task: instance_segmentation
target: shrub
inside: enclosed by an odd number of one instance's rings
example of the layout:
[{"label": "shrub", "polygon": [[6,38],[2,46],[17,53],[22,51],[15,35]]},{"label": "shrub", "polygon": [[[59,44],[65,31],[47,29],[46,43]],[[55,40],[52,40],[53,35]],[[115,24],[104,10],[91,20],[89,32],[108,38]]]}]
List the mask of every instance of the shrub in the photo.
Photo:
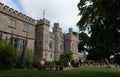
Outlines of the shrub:
[{"label": "shrub", "polygon": [[13,46],[9,44],[5,41],[4,40],[0,40],[0,69],[10,69],[14,67],[16,63],[16,52]]},{"label": "shrub", "polygon": [[33,52],[31,50],[27,49],[26,51],[25,49],[25,57],[22,65],[20,60],[22,52],[23,51],[19,50],[17,52],[17,61],[16,68],[32,68],[33,60],[33,56],[34,58]]},{"label": "shrub", "polygon": [[45,65],[52,66],[56,65],[55,61],[47,61],[46,60]]},{"label": "shrub", "polygon": [[36,69],[37,68],[40,66],[40,61],[46,61],[46,59],[37,57],[34,57],[33,61],[33,65]]},{"label": "shrub", "polygon": [[32,68],[33,60],[33,56],[34,58],[33,52],[31,50],[27,49],[26,51],[25,58],[25,67],[28,68]]},{"label": "shrub", "polygon": [[60,61],[63,66],[67,66],[68,62],[70,62],[72,59],[73,54],[72,51],[63,51],[65,52],[61,55],[60,56]]}]

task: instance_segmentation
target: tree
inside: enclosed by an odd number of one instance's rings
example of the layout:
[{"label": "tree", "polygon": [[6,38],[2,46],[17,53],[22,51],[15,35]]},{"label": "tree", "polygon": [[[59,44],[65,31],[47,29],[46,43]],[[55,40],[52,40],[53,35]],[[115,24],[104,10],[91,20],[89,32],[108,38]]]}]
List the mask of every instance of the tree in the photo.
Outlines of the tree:
[{"label": "tree", "polygon": [[27,45],[28,39],[28,33],[25,40],[25,44],[23,45],[23,49],[21,53],[20,57],[16,65],[17,68],[25,68],[25,58]]},{"label": "tree", "polygon": [[67,63],[71,61],[72,59],[73,54],[72,51],[63,51],[65,52],[61,55],[60,56],[60,62],[63,64],[61,65],[67,66]]},{"label": "tree", "polygon": [[90,47],[89,42],[90,38],[89,37],[86,33],[82,32],[79,34],[79,39],[80,41],[78,46],[79,52],[84,51],[84,50],[89,51],[89,45]]},{"label": "tree", "polygon": [[116,63],[120,65],[120,54],[118,53],[114,55],[114,63]]},{"label": "tree", "polygon": [[97,56],[101,56],[99,58],[97,57],[94,59],[98,59],[100,60],[106,58],[110,58],[108,57],[112,54],[120,51],[120,40],[119,42],[120,36],[120,32],[119,34],[120,26],[120,22],[119,24],[120,18],[120,0],[80,0],[80,2],[78,4],[78,8],[80,11],[79,15],[81,15],[82,16],[80,20],[77,24],[77,25],[81,31],[86,31],[86,30],[90,32],[91,33],[91,37],[89,38],[91,38],[90,43],[92,47],[91,46],[91,51],[92,52],[88,53],[92,56],[92,55],[89,53],[95,53],[97,54],[94,54],[93,57]]},{"label": "tree", "polygon": [[13,46],[14,45],[11,45],[4,40],[0,40],[0,69],[11,69],[15,66],[16,62],[16,52]]}]

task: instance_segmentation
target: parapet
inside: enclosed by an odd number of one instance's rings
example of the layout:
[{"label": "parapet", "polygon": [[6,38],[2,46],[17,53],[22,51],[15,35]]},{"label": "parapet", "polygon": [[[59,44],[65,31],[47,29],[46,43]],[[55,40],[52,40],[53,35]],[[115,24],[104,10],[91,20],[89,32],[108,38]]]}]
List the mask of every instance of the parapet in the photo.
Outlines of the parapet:
[{"label": "parapet", "polygon": [[35,25],[35,21],[37,20],[30,18],[32,17],[26,16],[27,15],[20,13],[22,12],[17,12],[19,11],[12,9],[14,8],[9,8],[9,6],[5,5],[2,3],[0,3],[0,12],[1,12],[8,15],[20,20],[28,23],[32,25]]},{"label": "parapet", "polygon": [[44,25],[50,26],[50,21],[44,18],[44,19],[37,20],[37,25],[41,25],[46,24]]},{"label": "parapet", "polygon": [[72,33],[73,31],[73,29],[71,28],[69,28],[69,33]]},{"label": "parapet", "polygon": [[54,31],[57,30],[59,30],[61,33],[62,29],[59,27],[59,23],[57,22],[55,22],[54,25]]},{"label": "parapet", "polygon": [[54,27],[59,27],[59,23],[55,22],[57,23],[54,23]]}]

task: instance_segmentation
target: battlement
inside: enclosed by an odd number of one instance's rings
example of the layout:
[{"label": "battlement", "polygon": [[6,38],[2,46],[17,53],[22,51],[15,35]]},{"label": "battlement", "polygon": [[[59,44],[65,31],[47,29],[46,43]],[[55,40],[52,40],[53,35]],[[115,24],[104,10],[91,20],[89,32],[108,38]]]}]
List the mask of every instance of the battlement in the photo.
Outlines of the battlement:
[{"label": "battlement", "polygon": [[55,29],[59,29],[60,33],[62,30],[59,26],[59,23],[57,21],[56,23],[55,21],[54,26]]},{"label": "battlement", "polygon": [[45,19],[41,19],[37,21],[38,26],[40,24],[41,25],[42,24],[46,24],[44,25],[50,26],[50,21],[44,18]]},{"label": "battlement", "polygon": [[59,27],[59,23],[54,23],[54,27]]},{"label": "battlement", "polygon": [[73,31],[73,29],[71,28],[69,28],[69,33],[72,33]]},{"label": "battlement", "polygon": [[26,16],[26,15],[21,13],[21,12],[16,11],[18,10],[13,10],[15,9],[8,7],[10,6],[5,5],[2,3],[0,3],[0,12],[7,14],[10,16],[11,16],[18,19],[26,22],[30,24],[35,25],[35,21],[37,20],[30,18],[32,17]]}]

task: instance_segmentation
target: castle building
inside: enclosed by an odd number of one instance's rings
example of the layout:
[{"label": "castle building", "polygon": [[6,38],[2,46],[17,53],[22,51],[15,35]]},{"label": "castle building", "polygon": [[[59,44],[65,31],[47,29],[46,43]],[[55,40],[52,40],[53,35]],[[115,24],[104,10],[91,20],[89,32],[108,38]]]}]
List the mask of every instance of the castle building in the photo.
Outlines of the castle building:
[{"label": "castle building", "polygon": [[73,58],[75,59],[79,58],[78,48],[79,38],[79,34],[73,34],[72,28],[69,28],[69,33],[66,34],[62,33],[62,29],[59,27],[59,23],[54,23],[53,32],[50,32],[49,29],[50,25],[50,21],[44,18],[45,19],[42,19],[38,20],[36,27],[36,39],[35,50],[36,48],[35,53],[36,55],[41,58],[44,58],[49,61],[59,60],[60,58],[60,56],[63,52],[68,51],[72,51],[73,53]]},{"label": "castle building", "polygon": [[35,20],[23,14],[22,13],[12,9],[13,8],[10,8],[7,6],[1,3],[0,4],[0,38],[5,39],[7,39],[9,41],[11,37],[11,34],[13,34],[13,43],[15,47],[16,48],[21,50],[25,44],[26,37],[28,39],[27,48],[28,48],[33,51],[34,51],[34,47],[35,35],[35,27],[36,25]]},{"label": "castle building", "polygon": [[64,34],[61,29],[59,23],[54,23],[53,32],[50,32],[49,29],[50,25],[50,21],[44,18],[39,20],[36,20],[23,14],[22,13],[15,10],[1,3],[0,4],[0,38],[10,40],[11,36],[12,33],[13,35],[13,41],[14,47],[20,50],[22,50],[25,43],[26,37],[28,40],[27,45],[27,49],[29,49],[35,53],[35,57],[36,56],[40,58],[44,58],[48,61],[60,60],[60,55],[65,51],[72,51],[73,53],[73,58],[75,59],[79,58],[78,48],[79,38],[79,34],[73,34],[72,28],[69,28],[69,33]]}]

